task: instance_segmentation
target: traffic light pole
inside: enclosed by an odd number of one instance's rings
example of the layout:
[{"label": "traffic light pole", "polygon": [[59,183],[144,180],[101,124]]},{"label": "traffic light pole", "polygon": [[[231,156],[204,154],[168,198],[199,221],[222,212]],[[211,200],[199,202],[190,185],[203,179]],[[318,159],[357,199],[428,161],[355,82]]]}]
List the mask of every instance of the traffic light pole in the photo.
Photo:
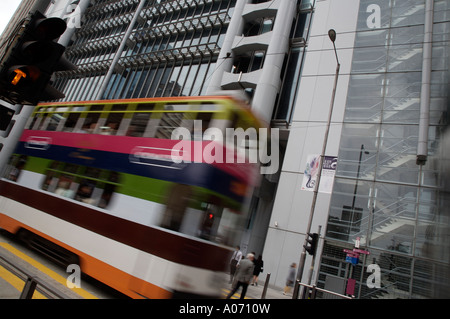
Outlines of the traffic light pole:
[{"label": "traffic light pole", "polygon": [[[313,273],[315,262],[316,257],[316,253],[315,252],[312,256],[311,264],[310,267],[308,277],[307,285],[311,285],[311,284]],[[319,238],[320,238],[321,230],[322,226],[320,224],[318,228],[318,233],[317,233]],[[305,293],[307,288],[305,287],[302,294],[301,299],[303,299],[306,295]]]}]

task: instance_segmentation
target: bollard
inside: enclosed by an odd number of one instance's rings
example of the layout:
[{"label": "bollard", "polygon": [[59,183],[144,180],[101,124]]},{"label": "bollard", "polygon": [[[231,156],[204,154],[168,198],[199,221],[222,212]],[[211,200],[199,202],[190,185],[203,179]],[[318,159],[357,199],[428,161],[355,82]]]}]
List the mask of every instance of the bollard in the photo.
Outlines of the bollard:
[{"label": "bollard", "polygon": [[298,299],[298,297],[300,286],[300,281],[297,279],[294,285],[293,296],[292,294],[292,299]]},{"label": "bollard", "polygon": [[271,274],[269,272],[266,277],[266,278],[263,290],[261,297],[261,299],[265,299],[268,286]]}]

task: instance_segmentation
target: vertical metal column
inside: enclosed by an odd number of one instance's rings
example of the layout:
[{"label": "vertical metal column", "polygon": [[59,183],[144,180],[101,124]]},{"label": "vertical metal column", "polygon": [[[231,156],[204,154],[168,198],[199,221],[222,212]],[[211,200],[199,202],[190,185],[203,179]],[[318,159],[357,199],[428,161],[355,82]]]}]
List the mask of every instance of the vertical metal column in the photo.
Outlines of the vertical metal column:
[{"label": "vertical metal column", "polygon": [[422,77],[422,81],[420,105],[419,132],[419,136],[417,153],[417,157],[416,161],[417,165],[423,165],[426,163],[428,154],[428,137],[429,123],[431,79],[432,61],[432,45],[433,29],[434,7],[434,0],[426,0],[425,15],[425,28],[424,37],[423,54]]},{"label": "vertical metal column", "polygon": [[127,41],[130,36],[136,22],[147,0],[141,0],[127,29],[118,48],[111,64],[96,98],[96,99],[100,100],[102,97],[108,85],[114,71],[117,63],[120,58],[125,47]]}]

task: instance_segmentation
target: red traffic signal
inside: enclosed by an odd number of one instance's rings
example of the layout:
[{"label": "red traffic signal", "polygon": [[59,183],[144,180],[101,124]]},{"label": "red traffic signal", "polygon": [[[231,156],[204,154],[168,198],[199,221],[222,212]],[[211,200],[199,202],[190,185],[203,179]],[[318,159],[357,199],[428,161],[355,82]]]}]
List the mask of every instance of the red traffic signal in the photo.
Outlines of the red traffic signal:
[{"label": "red traffic signal", "polygon": [[74,69],[75,67],[63,57],[65,47],[53,41],[59,37],[66,29],[66,24],[61,18],[47,18],[37,10],[34,14],[31,14],[15,37],[1,62],[0,69],[0,97],[10,103],[35,105],[42,100],[52,100],[64,97],[64,94],[49,85],[53,73],[57,70],[63,70]]}]

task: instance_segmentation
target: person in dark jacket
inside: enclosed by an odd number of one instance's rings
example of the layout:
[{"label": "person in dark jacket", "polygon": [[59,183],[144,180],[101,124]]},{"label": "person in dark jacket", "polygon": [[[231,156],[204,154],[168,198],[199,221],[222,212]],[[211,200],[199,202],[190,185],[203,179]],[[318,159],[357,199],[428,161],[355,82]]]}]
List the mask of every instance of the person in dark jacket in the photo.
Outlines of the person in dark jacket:
[{"label": "person in dark jacket", "polygon": [[256,285],[257,287],[258,278],[260,273],[263,272],[263,266],[264,264],[262,259],[262,255],[259,255],[258,259],[254,261],[255,266],[254,269],[253,274],[253,278],[252,285]]}]

